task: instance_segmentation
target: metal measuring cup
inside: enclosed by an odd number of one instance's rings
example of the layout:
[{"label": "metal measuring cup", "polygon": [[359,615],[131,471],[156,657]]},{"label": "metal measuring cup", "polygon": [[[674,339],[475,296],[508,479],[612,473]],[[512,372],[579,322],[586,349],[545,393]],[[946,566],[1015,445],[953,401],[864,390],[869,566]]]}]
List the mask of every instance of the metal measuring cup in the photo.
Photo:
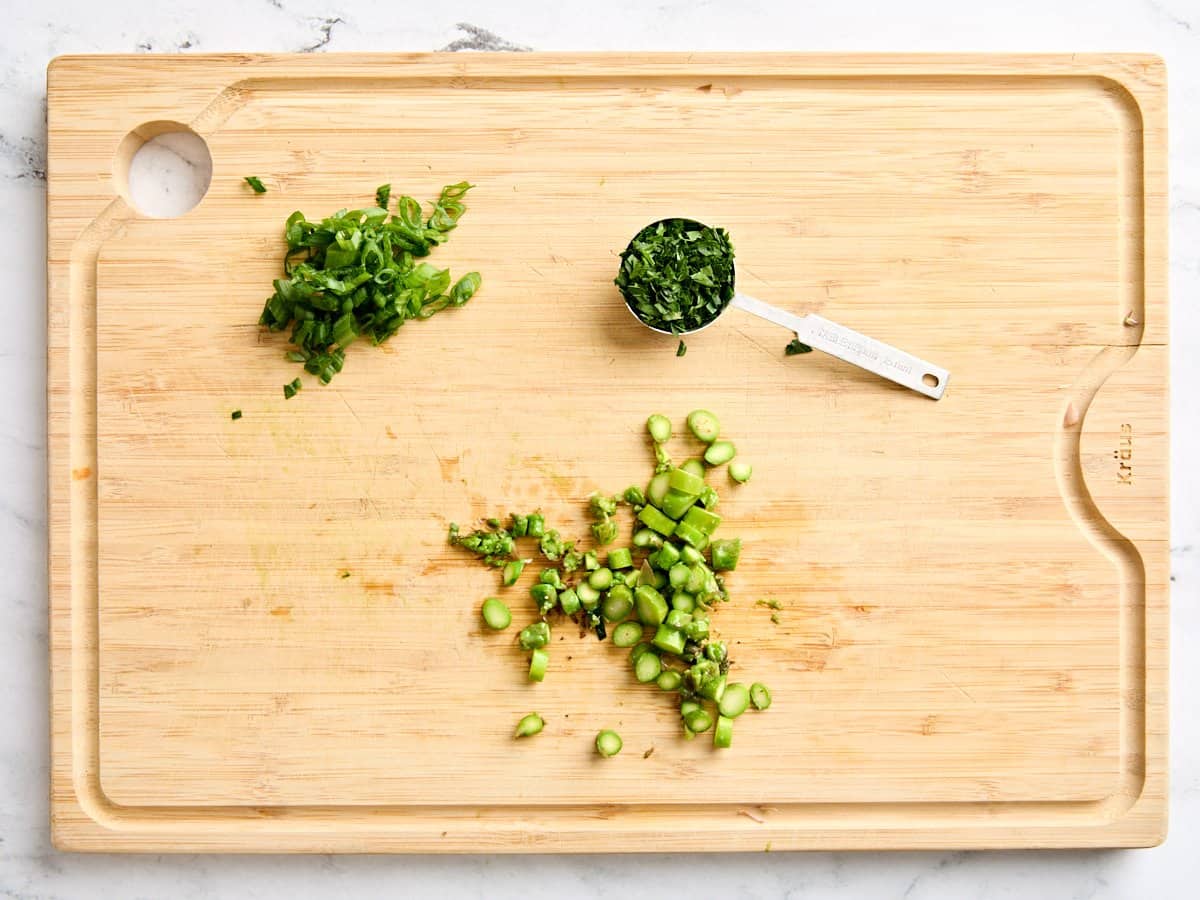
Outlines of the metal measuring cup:
[{"label": "metal measuring cup", "polygon": [[[779,308],[747,295],[733,291],[723,307],[705,324],[687,331],[673,332],[651,326],[642,320],[627,295],[622,291],[627,308],[642,325],[658,333],[680,337],[695,334],[711,326],[730,308],[741,309],[789,330],[803,343],[936,400],[942,397],[949,379],[949,372],[938,366],[815,314],[799,315]],[[638,236],[661,223],[677,221],[703,229],[708,227],[694,220],[674,217],[653,222],[639,232]]]}]

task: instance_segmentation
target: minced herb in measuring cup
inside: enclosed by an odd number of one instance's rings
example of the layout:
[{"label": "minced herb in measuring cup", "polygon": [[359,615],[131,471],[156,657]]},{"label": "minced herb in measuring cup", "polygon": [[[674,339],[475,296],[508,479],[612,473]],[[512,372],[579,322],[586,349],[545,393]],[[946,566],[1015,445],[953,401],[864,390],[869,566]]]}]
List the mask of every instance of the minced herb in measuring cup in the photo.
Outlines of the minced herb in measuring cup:
[{"label": "minced herb in measuring cup", "polygon": [[670,218],[653,223],[640,231],[621,255],[620,269],[615,281],[631,311],[645,324],[659,331],[676,335],[689,333],[704,327],[717,318],[734,296],[734,251],[726,231],[684,218]]}]

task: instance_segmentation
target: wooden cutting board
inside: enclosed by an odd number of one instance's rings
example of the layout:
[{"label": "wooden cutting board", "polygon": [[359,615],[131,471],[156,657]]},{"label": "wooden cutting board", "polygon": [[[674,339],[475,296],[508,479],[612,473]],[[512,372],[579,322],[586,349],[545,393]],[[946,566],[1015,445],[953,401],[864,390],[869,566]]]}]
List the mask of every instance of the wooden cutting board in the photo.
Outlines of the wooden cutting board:
[{"label": "wooden cutting board", "polygon": [[[1162,62],[1149,56],[522,55],[74,57],[54,61],[49,78],[49,388],[54,841],[62,849],[155,851],[604,851],[1153,845],[1166,825],[1168,501],[1165,94]],[[774,707],[739,718],[731,751],[682,740],[671,699],[633,682],[623,652],[560,627],[545,684],[529,685],[511,634],[482,634],[477,605],[497,589],[495,575],[444,544],[447,522],[540,507],[571,536],[584,533],[584,497],[644,481],[651,464],[642,424],[651,411],[681,419],[697,405],[715,410],[756,475],[746,487],[722,486],[723,529],[747,545],[717,622],[745,676],[772,685]],[[462,224],[433,262],[483,273],[484,288],[468,306],[407,327],[381,350],[355,345],[339,378],[285,402],[279,387],[299,372],[254,322],[280,266],[284,218],[368,203],[380,182],[423,198],[462,178],[475,183]],[[690,341],[688,355],[634,325],[612,285],[617,254],[642,224],[675,213],[727,227],[737,248],[740,287],[772,303],[824,315],[949,368],[946,397],[935,403],[818,354],[785,358],[783,331],[736,312]],[[178,219],[147,219],[127,202],[124,172],[137,145],[175,121],[204,137],[215,161],[211,188],[198,208]],[[600,727],[620,730],[626,752],[601,762],[590,745]],[[514,721],[535,708],[548,722],[537,739],[513,744]],[[534,614],[524,586],[505,592],[520,624]],[[755,599],[783,602],[777,626]],[[244,175],[262,176],[270,192],[251,195]]]}]

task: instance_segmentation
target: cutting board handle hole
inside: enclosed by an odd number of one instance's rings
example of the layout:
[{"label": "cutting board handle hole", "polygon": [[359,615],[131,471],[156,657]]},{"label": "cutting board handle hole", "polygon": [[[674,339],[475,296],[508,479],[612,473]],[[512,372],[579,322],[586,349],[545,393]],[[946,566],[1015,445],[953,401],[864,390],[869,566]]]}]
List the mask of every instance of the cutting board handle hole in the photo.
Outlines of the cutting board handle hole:
[{"label": "cutting board handle hole", "polygon": [[171,218],[181,216],[197,206],[208,191],[212,175],[212,158],[206,141],[183,123],[162,120],[146,123],[132,130],[119,145],[114,163],[114,175],[117,188],[123,198],[141,214],[156,218]]},{"label": "cutting board handle hole", "polygon": [[939,383],[939,378],[935,375],[931,373],[927,373],[922,376],[922,383],[929,387],[937,387]]}]

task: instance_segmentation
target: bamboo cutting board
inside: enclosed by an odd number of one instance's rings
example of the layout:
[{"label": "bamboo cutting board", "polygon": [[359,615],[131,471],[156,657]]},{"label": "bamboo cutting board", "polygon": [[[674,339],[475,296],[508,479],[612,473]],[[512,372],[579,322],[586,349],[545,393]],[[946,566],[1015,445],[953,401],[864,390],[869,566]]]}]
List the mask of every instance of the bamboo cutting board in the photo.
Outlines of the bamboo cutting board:
[{"label": "bamboo cutting board", "polygon": [[[1153,845],[1166,820],[1167,370],[1164,68],[1150,56],[506,55],[68,57],[52,63],[49,80],[49,388],[54,841],[63,849],[155,851],[601,851]],[[530,686],[511,634],[482,634],[478,601],[497,590],[495,574],[445,546],[446,523],[540,506],[570,536],[584,533],[584,497],[644,481],[652,464],[641,425],[651,411],[681,420],[695,406],[712,408],[757,474],[746,487],[722,486],[723,531],[747,545],[716,620],[745,678],[771,684],[776,704],[738,719],[731,751],[682,740],[670,698],[633,682],[622,652],[559,627],[546,683]],[[254,323],[280,265],[283,219],[369,203],[380,182],[423,198],[462,178],[475,183],[461,227],[431,261],[485,277],[470,305],[406,327],[381,350],[355,345],[339,378],[285,402],[279,386],[299,372]],[[944,399],[935,403],[820,355],[784,357],[785,332],[736,312],[689,342],[688,356],[633,324],[612,285],[617,254],[644,223],[679,213],[730,229],[743,289],[779,305],[816,312],[945,366],[953,375]],[[181,219],[147,219],[128,202],[124,171],[136,146],[174,121],[206,139],[215,169],[205,200]],[[590,745],[601,727],[620,730],[626,752],[601,762]],[[515,719],[536,708],[549,724],[536,740],[511,742]],[[520,625],[534,614],[524,585],[505,593]],[[782,600],[778,626],[755,599]],[[250,195],[244,175],[262,176],[270,192]]]}]

